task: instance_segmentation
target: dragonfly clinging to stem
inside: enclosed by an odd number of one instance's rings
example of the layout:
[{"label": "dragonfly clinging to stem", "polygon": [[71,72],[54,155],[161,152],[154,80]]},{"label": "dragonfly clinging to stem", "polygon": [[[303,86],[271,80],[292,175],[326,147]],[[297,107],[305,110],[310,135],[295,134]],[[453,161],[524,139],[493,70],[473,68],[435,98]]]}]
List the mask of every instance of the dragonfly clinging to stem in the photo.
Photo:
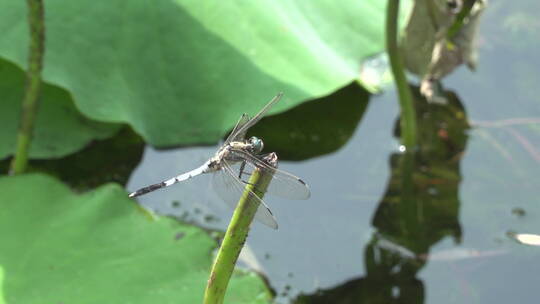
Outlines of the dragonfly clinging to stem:
[{"label": "dragonfly clinging to stem", "polygon": [[[247,182],[244,177],[250,175],[249,171],[258,168],[262,168],[271,172],[272,180],[265,192],[289,199],[306,199],[310,197],[310,190],[306,183],[298,177],[284,171],[276,169],[262,160],[263,141],[256,137],[245,138],[247,131],[260,120],[273,105],[281,99],[283,93],[279,93],[258,112],[254,117],[250,118],[247,114],[243,114],[232,131],[223,144],[211,158],[198,168],[155,184],[144,187],[129,194],[131,198],[146,194],[162,188],[167,187],[205,173],[213,173],[212,183],[214,188],[222,199],[230,206],[234,208],[238,200],[244,191],[248,191],[250,201],[260,204],[254,217],[259,221],[268,226],[277,229],[277,222],[269,208],[253,191],[244,189]],[[236,165],[239,165],[239,169],[235,170]]]}]

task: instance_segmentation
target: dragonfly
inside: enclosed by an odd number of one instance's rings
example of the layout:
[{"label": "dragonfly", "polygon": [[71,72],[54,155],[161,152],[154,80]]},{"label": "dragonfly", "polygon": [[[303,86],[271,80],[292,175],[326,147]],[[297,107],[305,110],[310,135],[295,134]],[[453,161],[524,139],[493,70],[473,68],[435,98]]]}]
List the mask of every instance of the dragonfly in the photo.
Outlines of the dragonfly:
[{"label": "dragonfly", "polygon": [[308,199],[310,195],[310,190],[307,184],[299,177],[271,166],[263,160],[264,156],[262,152],[264,145],[262,140],[254,136],[246,139],[246,133],[252,127],[280,100],[283,94],[279,93],[262,108],[256,115],[251,118],[246,114],[242,114],[232,131],[214,155],[198,168],[189,171],[155,184],[144,187],[129,194],[131,199],[187,180],[202,174],[212,173],[212,187],[226,204],[234,209],[238,200],[244,191],[248,191],[249,202],[259,204],[255,216],[256,220],[272,228],[277,229],[278,225],[274,216],[267,204],[252,191],[245,189],[248,183],[246,178],[256,169],[268,170],[272,176],[272,180],[264,192],[288,199]]}]

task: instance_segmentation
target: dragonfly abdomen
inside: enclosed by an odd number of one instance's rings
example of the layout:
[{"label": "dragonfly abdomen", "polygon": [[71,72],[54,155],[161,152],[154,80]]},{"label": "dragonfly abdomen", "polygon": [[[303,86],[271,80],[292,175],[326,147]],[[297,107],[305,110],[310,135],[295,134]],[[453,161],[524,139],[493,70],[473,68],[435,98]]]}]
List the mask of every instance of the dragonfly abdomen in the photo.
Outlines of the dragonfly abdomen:
[{"label": "dragonfly abdomen", "polygon": [[208,173],[214,171],[209,166],[210,162],[205,163],[205,164],[198,168],[188,172],[169,179],[156,184],[151,185],[147,186],[129,194],[130,199],[131,198],[143,195],[161,188],[167,187],[172,185],[189,179],[196,176],[204,173]]},{"label": "dragonfly abdomen", "polygon": [[164,183],[166,182],[162,182],[160,183],[159,183],[147,186],[129,194],[130,199],[131,198],[143,195],[156,190],[168,186]]}]

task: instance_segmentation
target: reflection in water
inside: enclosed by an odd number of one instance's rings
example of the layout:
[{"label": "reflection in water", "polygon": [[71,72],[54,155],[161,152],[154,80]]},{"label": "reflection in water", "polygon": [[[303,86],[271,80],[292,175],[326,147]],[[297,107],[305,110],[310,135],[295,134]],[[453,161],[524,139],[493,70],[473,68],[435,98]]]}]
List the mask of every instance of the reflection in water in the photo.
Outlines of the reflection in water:
[{"label": "reflection in water", "polygon": [[513,239],[522,244],[534,246],[540,246],[540,235],[536,234],[534,234],[516,233],[512,231],[507,231],[507,236]]},{"label": "reflection in water", "polygon": [[459,244],[462,234],[458,219],[459,207],[458,190],[461,179],[460,168],[460,161],[466,145],[468,124],[465,112],[461,103],[453,93],[446,92],[448,105],[429,104],[421,97],[414,88],[420,134],[418,151],[393,154],[390,159],[392,171],[385,194],[379,204],[372,221],[375,231],[365,247],[365,276],[345,283],[332,289],[323,291],[311,296],[301,296],[297,303],[424,303],[424,283],[415,276],[430,258],[430,247],[449,235]]}]

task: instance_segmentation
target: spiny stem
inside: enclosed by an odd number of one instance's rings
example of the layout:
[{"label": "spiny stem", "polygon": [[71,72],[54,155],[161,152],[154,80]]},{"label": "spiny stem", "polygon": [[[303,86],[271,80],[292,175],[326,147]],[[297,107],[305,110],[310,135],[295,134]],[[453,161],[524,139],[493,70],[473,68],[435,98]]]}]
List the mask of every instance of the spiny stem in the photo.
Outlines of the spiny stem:
[{"label": "spiny stem", "polygon": [[14,157],[11,163],[10,174],[20,174],[26,170],[28,159],[28,152],[37,111],[41,80],[41,74],[44,51],[45,30],[44,21],[44,10],[42,0],[27,0],[30,35],[30,40],[28,61],[27,80],[26,86],[22,103],[21,118],[17,139],[16,149]]}]

